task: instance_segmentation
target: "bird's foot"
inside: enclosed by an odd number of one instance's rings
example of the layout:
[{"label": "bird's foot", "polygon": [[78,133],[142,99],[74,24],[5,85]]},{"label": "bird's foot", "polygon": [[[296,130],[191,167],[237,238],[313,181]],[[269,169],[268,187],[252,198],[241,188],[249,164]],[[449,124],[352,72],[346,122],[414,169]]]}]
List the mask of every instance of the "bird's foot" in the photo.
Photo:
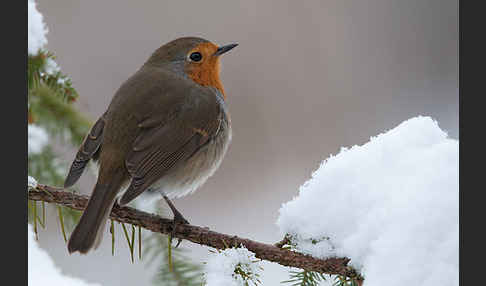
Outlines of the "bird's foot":
[{"label": "bird's foot", "polygon": [[[181,213],[177,211],[178,212],[174,212],[174,215],[172,228],[171,237],[175,237],[176,230],[179,225],[189,224],[189,221],[188,221],[183,217]],[[178,241],[175,247],[177,248],[180,244],[182,242],[182,238],[178,238]]]},{"label": "bird's foot", "polygon": [[[174,205],[169,198],[165,195],[163,195],[163,197],[171,209],[173,213],[174,218],[173,219],[172,231],[170,235],[170,239],[175,236],[177,226],[184,224],[190,224],[175,207]],[[176,248],[178,247],[182,240],[181,238],[178,238],[178,243],[176,244]]]}]

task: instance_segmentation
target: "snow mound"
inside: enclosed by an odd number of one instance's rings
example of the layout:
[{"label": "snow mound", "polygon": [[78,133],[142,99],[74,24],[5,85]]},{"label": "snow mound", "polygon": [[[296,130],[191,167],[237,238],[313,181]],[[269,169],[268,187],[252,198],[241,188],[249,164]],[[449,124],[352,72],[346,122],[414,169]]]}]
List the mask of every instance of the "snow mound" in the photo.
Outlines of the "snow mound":
[{"label": "snow mound", "polygon": [[48,31],[47,27],[43,21],[43,15],[37,10],[35,0],[28,0],[28,55],[37,55],[40,49],[44,47],[47,43],[46,35]]},{"label": "snow mound", "polygon": [[28,224],[28,286],[58,285],[81,286],[96,286],[101,284],[95,284],[87,283],[79,279],[70,277],[62,274],[59,268],[55,266],[53,261],[46,251],[40,248],[35,240],[32,226]]},{"label": "snow mound", "polygon": [[366,285],[459,285],[459,214],[459,186],[458,182],[459,154],[459,142],[449,138],[430,117],[419,116],[405,121],[395,128],[370,139],[368,143],[350,148],[342,148],[338,154],[323,161],[318,169],[312,174],[312,178],[301,186],[297,197],[282,205],[277,223],[282,234],[290,234],[297,250],[321,258],[334,256],[351,258],[351,265],[359,269],[364,276]]}]

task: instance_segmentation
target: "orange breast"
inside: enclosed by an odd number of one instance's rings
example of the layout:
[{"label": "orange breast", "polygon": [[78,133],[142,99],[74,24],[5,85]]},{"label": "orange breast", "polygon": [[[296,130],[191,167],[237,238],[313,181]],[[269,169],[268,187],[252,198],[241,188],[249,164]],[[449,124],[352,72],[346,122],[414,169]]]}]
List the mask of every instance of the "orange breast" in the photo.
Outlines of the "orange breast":
[{"label": "orange breast", "polygon": [[220,72],[220,61],[219,56],[212,56],[216,51],[218,47],[211,43],[202,43],[192,50],[191,53],[196,51],[200,52],[203,56],[203,60],[199,63],[193,62],[187,64],[185,68],[186,74],[194,81],[199,84],[203,86],[210,86],[215,88],[219,90],[222,94],[225,100],[226,97],[223,86],[219,76]]}]

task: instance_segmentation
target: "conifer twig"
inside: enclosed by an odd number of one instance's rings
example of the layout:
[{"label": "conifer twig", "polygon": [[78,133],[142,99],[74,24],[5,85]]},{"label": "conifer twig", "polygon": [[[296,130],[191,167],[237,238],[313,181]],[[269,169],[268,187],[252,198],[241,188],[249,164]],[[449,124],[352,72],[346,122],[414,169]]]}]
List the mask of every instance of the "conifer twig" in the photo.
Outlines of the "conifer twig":
[{"label": "conifer twig", "polygon": [[[358,280],[360,283],[364,279],[357,271],[348,265],[350,259],[345,257],[336,257],[324,259],[319,259],[311,256],[272,245],[234,236],[212,231],[207,227],[203,227],[186,224],[179,224],[174,232],[172,230],[174,221],[129,207],[122,207],[115,203],[109,218],[120,223],[127,223],[144,228],[151,231],[166,234],[173,234],[174,237],[190,241],[197,244],[209,246],[218,249],[225,249],[228,245],[242,245],[255,254],[257,258],[277,263],[284,266],[295,267],[310,271],[335,275],[340,275]],[[38,184],[35,189],[29,189],[28,194],[28,199],[35,201],[42,201],[54,203],[78,210],[84,210],[90,197],[86,196],[77,195],[59,188]],[[46,194],[45,190],[51,194]]]}]

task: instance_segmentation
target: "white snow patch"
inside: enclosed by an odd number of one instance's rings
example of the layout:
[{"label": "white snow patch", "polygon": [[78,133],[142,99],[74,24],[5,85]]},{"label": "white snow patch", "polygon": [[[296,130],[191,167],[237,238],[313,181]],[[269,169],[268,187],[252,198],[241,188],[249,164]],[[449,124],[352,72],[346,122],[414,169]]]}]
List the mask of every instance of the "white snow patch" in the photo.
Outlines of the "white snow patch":
[{"label": "white snow patch", "polygon": [[47,145],[48,141],[48,135],[46,131],[41,127],[33,124],[29,124],[28,127],[28,154],[36,154],[41,152],[43,148]]},{"label": "white snow patch", "polygon": [[44,69],[46,73],[46,74],[50,75],[54,75],[61,70],[60,69],[60,68],[56,62],[51,58],[47,58],[45,64]]},{"label": "white snow patch", "polygon": [[36,179],[30,176],[28,176],[28,187],[31,188],[36,188],[38,183],[37,183]]},{"label": "white snow patch", "polygon": [[[299,251],[318,257],[343,256],[351,258],[351,265],[358,268],[364,275],[366,285],[459,285],[458,259],[459,235],[458,197],[459,193],[458,176],[458,141],[449,138],[430,117],[419,116],[405,121],[395,128],[370,139],[368,143],[350,148],[342,148],[338,154],[323,161],[318,169],[312,174],[312,178],[301,186],[297,197],[282,205],[277,223],[282,235],[288,233],[292,235]],[[312,238],[320,241],[312,243]]]},{"label": "white snow patch", "polygon": [[66,80],[66,78],[63,78],[59,77],[57,81],[58,84],[61,85],[65,84]]},{"label": "white snow patch", "polygon": [[47,44],[47,40],[46,35],[48,31],[47,27],[43,21],[43,16],[37,9],[36,4],[34,0],[28,0],[28,55],[37,55],[39,51],[43,46]]},{"label": "white snow patch", "polygon": [[210,256],[205,268],[205,277],[207,286],[240,286],[245,285],[244,281],[240,275],[235,275],[235,267],[239,264],[242,269],[247,273],[257,274],[260,275],[261,269],[254,254],[246,249],[245,247],[241,247],[237,248],[230,248],[214,254]]},{"label": "white snow patch", "polygon": [[60,269],[56,266],[51,258],[46,251],[40,248],[34,238],[35,235],[33,231],[32,226],[28,223],[28,286],[41,285],[58,285],[81,286],[90,286],[101,285],[99,284],[94,284],[85,282],[80,279],[67,276],[61,273]]}]

